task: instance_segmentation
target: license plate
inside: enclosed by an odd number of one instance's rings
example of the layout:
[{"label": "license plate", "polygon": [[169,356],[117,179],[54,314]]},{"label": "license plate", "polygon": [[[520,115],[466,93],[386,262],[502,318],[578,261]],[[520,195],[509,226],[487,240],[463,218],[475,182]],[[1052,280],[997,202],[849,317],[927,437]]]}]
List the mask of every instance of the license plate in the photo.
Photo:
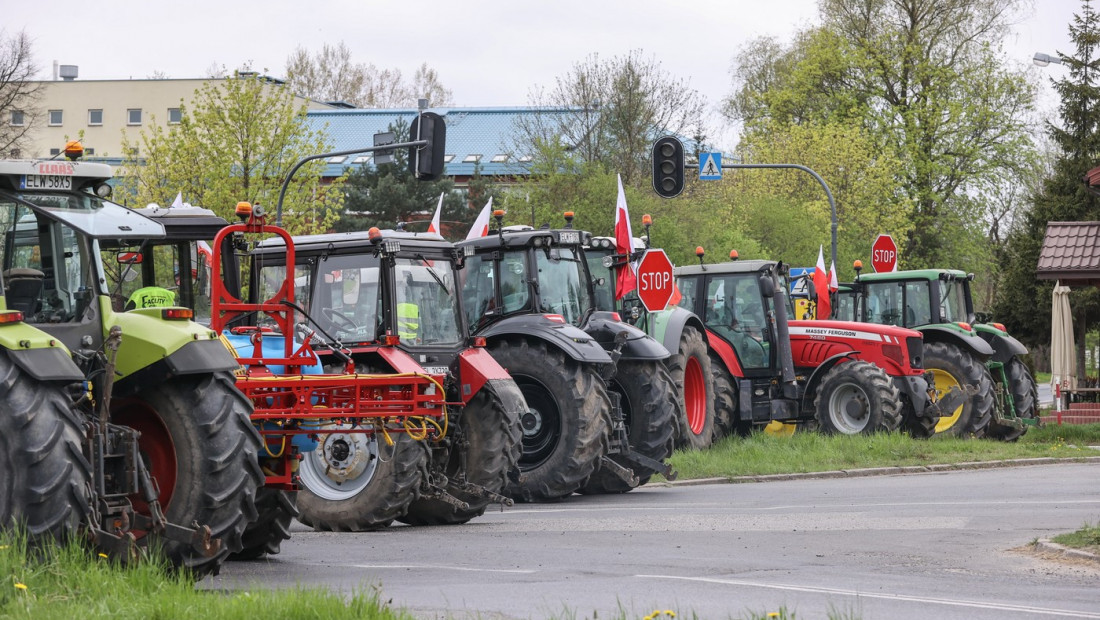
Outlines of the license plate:
[{"label": "license plate", "polygon": [[448,368],[443,366],[424,366],[423,369],[427,374],[434,375],[446,375],[448,371]]},{"label": "license plate", "polygon": [[580,240],[580,235],[579,231],[563,231],[559,233],[559,242],[564,245],[573,244],[579,244]]},{"label": "license plate", "polygon": [[71,190],[72,186],[72,177],[63,175],[23,175],[21,178],[20,189],[29,190]]}]

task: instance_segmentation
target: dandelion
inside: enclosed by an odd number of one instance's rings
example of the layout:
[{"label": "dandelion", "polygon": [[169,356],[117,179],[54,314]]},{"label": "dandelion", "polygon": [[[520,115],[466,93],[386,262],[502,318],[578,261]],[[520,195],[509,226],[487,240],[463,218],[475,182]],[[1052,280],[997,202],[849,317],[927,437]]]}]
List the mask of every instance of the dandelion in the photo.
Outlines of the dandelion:
[{"label": "dandelion", "polygon": [[767,615],[768,618],[776,618],[780,617],[780,613],[778,612],[768,612]]},{"label": "dandelion", "polygon": [[27,586],[26,585],[22,583],[17,582],[13,584],[16,589],[17,589],[25,591],[27,590]]},{"label": "dandelion", "polygon": [[104,559],[108,559],[109,556],[106,554],[101,552],[97,554],[99,557]]}]

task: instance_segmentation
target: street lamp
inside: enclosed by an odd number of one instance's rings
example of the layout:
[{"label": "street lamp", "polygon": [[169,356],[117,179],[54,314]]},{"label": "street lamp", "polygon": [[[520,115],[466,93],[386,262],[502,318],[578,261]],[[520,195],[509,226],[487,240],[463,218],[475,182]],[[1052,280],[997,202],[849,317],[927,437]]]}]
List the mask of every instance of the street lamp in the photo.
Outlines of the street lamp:
[{"label": "street lamp", "polygon": [[1063,64],[1063,61],[1059,57],[1040,52],[1037,52],[1033,57],[1033,62],[1036,66],[1043,67],[1047,66],[1050,64]]}]

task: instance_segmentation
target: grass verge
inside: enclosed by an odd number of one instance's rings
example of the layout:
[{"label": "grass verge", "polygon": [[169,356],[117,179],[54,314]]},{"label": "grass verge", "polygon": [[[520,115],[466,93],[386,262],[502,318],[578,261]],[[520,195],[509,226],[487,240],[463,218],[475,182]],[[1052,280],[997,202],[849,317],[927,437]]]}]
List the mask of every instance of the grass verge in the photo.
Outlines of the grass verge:
[{"label": "grass verge", "polygon": [[411,616],[402,611],[390,609],[380,602],[376,590],[358,591],[347,598],[337,592],[313,588],[282,590],[257,589],[227,593],[214,591],[195,591],[193,580],[152,561],[144,561],[128,567],[121,567],[74,544],[63,546],[48,545],[29,551],[24,541],[16,535],[0,534],[0,574],[8,577],[0,583],[0,618],[45,620],[98,619],[159,619],[250,620],[260,613],[265,620],[312,618],[361,618],[373,620],[411,620]]},{"label": "grass verge", "polygon": [[1100,424],[1050,426],[1030,429],[1017,443],[937,437],[930,440],[916,440],[898,432],[863,436],[840,436],[800,431],[789,437],[777,437],[757,432],[748,437],[730,437],[717,442],[706,451],[678,451],[669,460],[681,480],[702,478],[813,472],[847,469],[942,464],[1047,457],[1069,459],[1100,455],[1100,450],[1089,449],[1088,445],[1100,445]]},{"label": "grass verge", "polygon": [[1086,523],[1082,528],[1076,531],[1056,536],[1051,539],[1054,542],[1065,546],[1090,552],[1095,554],[1100,555],[1100,524],[1090,524]]}]

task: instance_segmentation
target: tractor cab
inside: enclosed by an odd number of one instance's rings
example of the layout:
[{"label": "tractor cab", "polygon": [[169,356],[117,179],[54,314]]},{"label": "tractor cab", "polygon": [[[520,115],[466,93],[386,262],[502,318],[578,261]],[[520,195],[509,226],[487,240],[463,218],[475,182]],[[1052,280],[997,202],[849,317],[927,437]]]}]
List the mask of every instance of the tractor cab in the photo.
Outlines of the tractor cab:
[{"label": "tractor cab", "polygon": [[858,319],[873,323],[914,328],[932,324],[963,323],[974,323],[975,316],[970,287],[974,275],[955,270],[913,270],[915,271],[866,274],[846,287],[859,297]]},{"label": "tractor cab", "polygon": [[571,229],[537,229],[527,226],[510,226],[491,231],[488,236],[462,242],[463,249],[471,254],[467,260],[463,290],[467,319],[472,327],[480,329],[513,315],[543,314],[555,321],[581,327],[595,309],[591,279],[581,246],[590,237],[590,233]]},{"label": "tractor cab", "polygon": [[[428,374],[445,375],[458,354],[468,346],[467,331],[460,308],[457,274],[465,257],[439,234],[372,229],[367,231],[299,236],[292,238],[295,248],[294,283],[301,294],[297,297],[322,336],[331,343],[338,343],[370,367],[379,365],[366,359],[381,347],[395,346],[417,360]],[[274,282],[281,282],[286,269],[284,245],[280,239],[270,239],[258,245],[252,253],[251,285],[262,297]]]}]

